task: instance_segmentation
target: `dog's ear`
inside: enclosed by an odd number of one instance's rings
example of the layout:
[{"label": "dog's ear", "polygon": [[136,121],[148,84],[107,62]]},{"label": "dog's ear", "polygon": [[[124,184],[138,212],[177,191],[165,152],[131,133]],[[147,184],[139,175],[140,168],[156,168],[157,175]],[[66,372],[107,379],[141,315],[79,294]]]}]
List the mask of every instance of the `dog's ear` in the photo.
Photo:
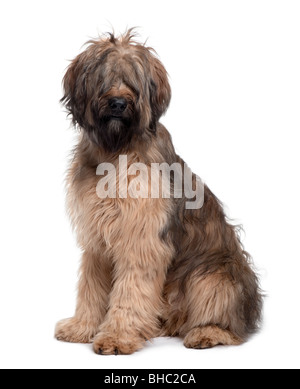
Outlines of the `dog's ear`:
[{"label": "dog's ear", "polygon": [[87,95],[86,88],[87,90],[86,81],[86,74],[81,56],[84,54],[80,54],[74,59],[67,69],[66,73],[63,79],[63,83],[64,95],[60,101],[64,104],[68,112],[68,114],[72,116],[72,120],[74,125],[77,123],[82,127],[84,120],[84,116],[86,108],[86,99]]},{"label": "dog's ear", "polygon": [[152,114],[152,118],[151,129],[155,130],[156,125],[161,116],[164,114],[168,107],[171,99],[171,90],[170,85],[168,79],[168,75],[164,67],[160,61],[156,58],[152,57],[150,65],[151,69],[152,76],[150,88],[150,94]]}]

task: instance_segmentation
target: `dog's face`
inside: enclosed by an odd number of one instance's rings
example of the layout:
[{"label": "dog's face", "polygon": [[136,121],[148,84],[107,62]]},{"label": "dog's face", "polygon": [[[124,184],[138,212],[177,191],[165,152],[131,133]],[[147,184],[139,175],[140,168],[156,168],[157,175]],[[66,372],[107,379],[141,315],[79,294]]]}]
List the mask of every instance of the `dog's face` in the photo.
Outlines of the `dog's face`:
[{"label": "dog's face", "polygon": [[155,132],[157,123],[162,114],[166,111],[170,101],[171,93],[166,70],[150,49],[133,41],[131,31],[117,40],[112,34],[107,38],[101,38],[96,41],[91,41],[87,49],[75,58],[69,67],[64,78],[63,83],[65,93],[62,99],[73,119],[73,124],[77,123],[89,136],[94,143],[108,151],[115,152],[128,145],[134,135],[138,136],[146,132]]}]

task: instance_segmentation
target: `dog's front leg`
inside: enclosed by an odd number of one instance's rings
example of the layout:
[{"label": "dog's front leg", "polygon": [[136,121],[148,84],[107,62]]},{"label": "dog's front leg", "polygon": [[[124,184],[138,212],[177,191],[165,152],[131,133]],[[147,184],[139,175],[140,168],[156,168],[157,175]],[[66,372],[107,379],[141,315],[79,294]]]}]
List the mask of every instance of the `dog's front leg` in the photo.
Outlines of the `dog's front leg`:
[{"label": "dog's front leg", "polygon": [[154,337],[158,334],[159,325],[158,318],[161,312],[162,300],[162,290],[166,274],[167,266],[171,258],[171,250],[166,243],[162,242],[157,233],[157,237],[137,239],[130,244],[126,242],[125,247],[117,253],[115,263],[115,277],[113,287],[110,295],[109,308],[108,312],[103,323],[100,327],[99,331],[94,340],[94,351],[99,354],[109,355],[110,354],[130,354],[142,348],[145,341]]},{"label": "dog's front leg", "polygon": [[101,254],[98,255],[88,251],[83,252],[78,289],[77,305],[74,317],[60,321],[56,326],[55,335],[58,340],[76,343],[91,343],[95,335],[98,331],[99,326],[103,320],[106,313],[106,309],[108,302],[108,297],[111,286],[111,268],[107,262],[103,259]]}]

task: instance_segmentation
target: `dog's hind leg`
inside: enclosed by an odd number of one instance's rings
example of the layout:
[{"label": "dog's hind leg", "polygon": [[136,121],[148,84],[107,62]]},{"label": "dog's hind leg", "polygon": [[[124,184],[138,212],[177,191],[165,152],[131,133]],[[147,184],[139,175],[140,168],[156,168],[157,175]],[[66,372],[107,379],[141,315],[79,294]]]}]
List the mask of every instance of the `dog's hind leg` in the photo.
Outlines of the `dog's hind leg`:
[{"label": "dog's hind leg", "polygon": [[210,347],[220,344],[236,344],[244,342],[259,328],[262,306],[262,297],[257,276],[252,268],[250,255],[244,250],[239,238],[238,229],[228,223],[220,203],[206,186],[205,191],[205,201],[201,209],[183,213],[182,220],[184,231],[176,229],[173,240],[177,246],[177,256],[174,261],[173,266],[169,268],[164,292],[165,308],[163,316],[163,334],[174,336],[178,335],[184,338],[186,347]]},{"label": "dog's hind leg", "polygon": [[242,287],[230,279],[227,274],[220,269],[220,271],[200,276],[195,273],[188,282],[184,294],[172,292],[168,291],[167,300],[167,310],[164,316],[168,318],[165,323],[165,335],[178,335],[184,338],[184,345],[189,348],[194,348],[201,349],[213,347],[220,344],[225,345],[236,345],[240,344],[245,340],[244,335],[239,329],[244,327],[242,310],[240,304],[240,296],[242,293]]}]

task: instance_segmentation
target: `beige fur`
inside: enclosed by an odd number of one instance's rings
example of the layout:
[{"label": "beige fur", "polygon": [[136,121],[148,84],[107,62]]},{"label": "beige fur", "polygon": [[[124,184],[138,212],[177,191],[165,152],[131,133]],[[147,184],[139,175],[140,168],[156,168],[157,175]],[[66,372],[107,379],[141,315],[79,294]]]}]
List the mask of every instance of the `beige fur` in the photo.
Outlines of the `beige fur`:
[{"label": "beige fur", "polygon": [[[184,162],[175,152],[169,132],[158,121],[167,109],[171,98],[171,91],[166,71],[152,49],[133,40],[132,29],[125,34],[117,39],[113,34],[94,41],[72,61],[64,77],[64,95],[62,99],[75,125],[79,126],[80,134],[67,177],[67,205],[69,214],[79,245],[83,251],[76,311],[74,317],[57,323],[55,335],[57,339],[70,342],[93,342],[94,352],[101,354],[130,354],[140,349],[145,341],[159,335],[183,337],[185,347],[206,348],[221,344],[235,345],[247,340],[250,334],[257,330],[261,315],[262,300],[257,278],[251,267],[249,254],[243,249],[236,228],[228,223],[221,204],[214,194],[205,185],[203,206],[199,209],[185,209],[186,197],[154,198],[124,198],[119,191],[119,155],[126,155],[129,171],[133,173],[132,163],[144,163],[147,172],[139,175],[121,175],[121,181],[130,191],[138,176],[139,187],[151,191],[150,163],[177,163],[184,167]],[[116,198],[100,198],[97,194],[98,181],[105,178],[108,186],[115,180],[114,174],[106,173],[101,177],[96,174],[98,164],[112,163],[116,169]],[[168,184],[161,175],[153,185],[161,188]],[[183,128],[187,136],[192,136],[193,129]]]},{"label": "beige fur", "polygon": [[[165,292],[166,300],[164,316],[165,320],[165,328],[167,331],[163,334],[172,336],[176,335],[185,336],[191,328],[202,327],[206,326],[212,323],[216,323],[224,329],[229,328],[231,317],[234,313],[234,311],[238,294],[241,293],[241,289],[238,285],[234,285],[228,278],[229,277],[221,273],[210,274],[200,277],[195,274],[192,276],[188,283],[189,294],[178,299],[178,295],[175,288],[170,291],[166,287]],[[176,318],[182,318],[182,322],[180,326]]]},{"label": "beige fur", "polygon": [[241,340],[236,337],[229,331],[222,329],[215,325],[209,325],[202,327],[197,327],[189,331],[189,333],[185,336],[184,341],[184,345],[188,348],[192,348],[201,349],[210,348],[219,345],[238,345],[242,343]]},{"label": "beige fur", "polygon": [[[78,179],[78,167],[82,156],[79,152],[74,158],[68,177],[68,209],[80,246],[84,250],[76,313],[74,318],[58,323],[55,334],[58,339],[74,342],[91,342],[97,333],[94,342],[94,349],[104,354],[119,352],[125,354],[131,353],[139,349],[145,341],[157,335],[159,331],[159,322],[162,306],[162,292],[167,270],[173,255],[171,244],[161,240],[158,233],[167,224],[172,205],[170,199],[153,199],[131,198],[101,199],[97,196],[96,187],[100,177],[95,175],[95,171],[87,171],[84,177]],[[138,154],[128,155],[128,165],[145,160]],[[144,185],[151,187],[150,172]],[[109,162],[114,164],[118,174],[118,158]],[[80,142],[84,144],[86,140],[82,138]],[[117,189],[119,183],[117,178]],[[112,271],[110,276],[110,266]]]},{"label": "beige fur", "polygon": [[111,287],[111,266],[104,256],[98,255],[95,253],[86,251],[82,256],[81,274],[78,289],[78,299],[75,317],[61,321],[57,324],[56,331],[56,335],[57,339],[71,342],[88,343],[92,342],[94,337],[98,331],[99,326],[105,316],[108,305],[108,297]]}]

